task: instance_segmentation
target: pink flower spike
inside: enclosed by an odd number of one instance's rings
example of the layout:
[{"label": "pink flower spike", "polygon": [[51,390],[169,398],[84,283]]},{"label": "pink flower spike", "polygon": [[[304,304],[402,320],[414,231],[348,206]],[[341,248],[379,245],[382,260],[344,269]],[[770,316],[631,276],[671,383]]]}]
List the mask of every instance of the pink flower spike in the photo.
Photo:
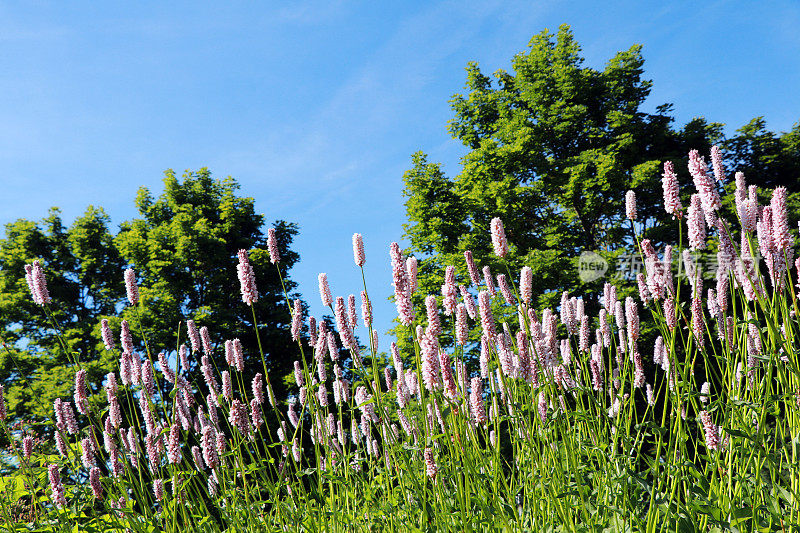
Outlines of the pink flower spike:
[{"label": "pink flower spike", "polygon": [[773,242],[778,253],[782,256],[784,251],[789,251],[792,244],[792,237],[789,231],[787,215],[787,189],[784,187],[777,187],[773,192],[771,202]]},{"label": "pink flower spike", "polygon": [[161,479],[157,479],[153,481],[153,491],[156,501],[160,502],[163,500],[164,490],[164,481]]},{"label": "pink flower spike", "polygon": [[358,315],[356,307],[356,299],[354,294],[350,294],[348,297],[348,309],[347,307],[348,322],[349,326],[354,329],[357,327],[358,323],[357,319]]},{"label": "pink flower spike", "polygon": [[251,432],[250,419],[247,407],[237,399],[234,399],[231,405],[229,419],[230,423],[235,427],[243,434],[248,434]]},{"label": "pink flower spike", "polygon": [[422,374],[424,383],[427,390],[431,392],[439,385],[439,369],[438,344],[435,338],[427,334],[423,336],[421,345],[422,357]]},{"label": "pink flower spike", "polygon": [[664,163],[664,173],[662,179],[662,183],[665,211],[680,219],[683,214],[683,210],[679,194],[679,186],[672,162],[668,161]]},{"label": "pink flower spike", "polygon": [[68,503],[66,502],[64,489],[60,479],[59,466],[56,464],[48,464],[48,475],[50,483],[53,500],[58,507],[63,507]]},{"label": "pink flower spike", "polygon": [[78,426],[74,411],[71,402],[63,402],[63,401],[58,404],[60,408],[65,425],[68,432],[73,435],[78,432]]},{"label": "pink flower spike", "polygon": [[483,385],[481,377],[474,377],[471,379],[470,406],[474,422],[481,425],[487,421],[487,416],[483,398]]},{"label": "pink flower spike", "polygon": [[206,465],[213,470],[219,465],[219,458],[216,447],[216,432],[213,426],[207,423],[202,429],[201,441],[202,453],[203,453],[202,457]]},{"label": "pink flower spike", "polygon": [[318,276],[319,288],[321,299],[323,306],[328,307],[332,305],[333,300],[326,273],[320,273]]},{"label": "pink flower spike", "polygon": [[212,348],[209,330],[206,326],[200,327],[200,335],[202,343],[203,350],[206,355],[210,355]]},{"label": "pink flower spike", "polygon": [[461,285],[459,288],[464,304],[466,307],[467,312],[471,319],[475,320],[477,316],[477,310],[473,296],[470,294],[465,286]]},{"label": "pink flower spike", "polygon": [[406,261],[406,271],[409,285],[408,292],[412,294],[417,291],[418,285],[417,281],[418,273],[418,261],[416,257],[410,256]]},{"label": "pink flower spike", "polygon": [[491,301],[489,292],[485,291],[481,291],[478,298],[479,304],[479,308],[483,330],[492,340],[496,335],[495,319],[494,318],[491,307]]},{"label": "pink flower spike", "polygon": [[112,350],[115,346],[112,333],[107,319],[102,319],[101,324],[101,334],[106,350]]},{"label": "pink flower spike", "polygon": [[298,341],[303,321],[302,312],[302,305],[301,300],[295,299],[293,303],[292,315],[291,332],[292,339],[295,341]]},{"label": "pink flower spike", "polygon": [[508,246],[503,224],[500,218],[496,217],[491,220],[491,233],[494,250],[496,255],[501,258],[505,258],[508,253]]},{"label": "pink flower spike", "polygon": [[513,294],[508,283],[507,278],[504,274],[498,274],[497,279],[498,285],[503,296],[507,304],[512,306],[516,304],[516,299]]},{"label": "pink flower spike", "polygon": [[636,341],[639,337],[639,322],[638,307],[634,299],[627,296],[625,304],[625,313],[629,336]]},{"label": "pink flower spike", "polygon": [[354,258],[355,263],[358,267],[362,267],[365,263],[365,253],[362,234],[358,233],[355,233],[352,238]]},{"label": "pink flower spike", "polygon": [[167,450],[167,456],[169,464],[178,464],[182,458],[179,439],[180,439],[180,431],[179,426],[173,425],[170,429]]},{"label": "pink flower spike", "polygon": [[495,287],[492,275],[489,266],[484,266],[482,270],[484,276],[484,280],[487,286],[487,289],[492,298],[495,294]]},{"label": "pink flower spike", "polygon": [[238,254],[239,262],[237,266],[237,272],[240,283],[240,288],[243,302],[250,306],[259,299],[259,295],[256,286],[255,279],[255,275],[252,267],[249,261],[247,250],[239,249]]},{"label": "pink flower spike", "polygon": [[139,301],[139,292],[138,287],[136,281],[136,276],[134,270],[129,268],[124,271],[124,278],[126,289],[127,297],[131,306],[136,306]]},{"label": "pink flower spike", "polygon": [[314,347],[316,343],[317,337],[317,325],[315,317],[311,316],[308,322],[308,338],[309,338],[308,342],[309,346]]},{"label": "pink flower spike", "polygon": [[354,336],[349,324],[343,297],[336,297],[335,314],[336,323],[340,338],[343,346],[351,350],[356,349]]},{"label": "pink flower spike", "polygon": [[474,261],[472,252],[468,249],[464,254],[468,272],[472,283],[477,287],[480,283],[480,275],[476,265]]},{"label": "pink flower spike", "polygon": [[273,228],[269,228],[268,231],[267,244],[271,263],[276,264],[280,262],[280,257],[277,240],[276,234],[276,230]]},{"label": "pink flower spike", "polygon": [[[263,387],[264,383],[263,380],[263,376],[261,373],[257,373],[254,377],[252,381],[252,386],[251,386],[254,399],[259,405],[264,403],[264,391]],[[297,371],[297,367],[299,366],[299,362],[295,362],[295,371]],[[301,384],[302,382],[302,371],[301,373]]]},{"label": "pink flower spike", "polygon": [[233,345],[231,340],[225,340],[224,345],[225,356],[226,362],[229,366],[233,366],[233,356],[234,358],[233,349]]},{"label": "pink flower spike", "polygon": [[634,190],[628,190],[626,194],[625,200],[626,204],[626,217],[631,220],[636,220],[637,216],[636,196]]},{"label": "pink flower spike", "polygon": [[718,182],[723,183],[725,179],[725,174],[724,167],[720,150],[718,146],[715,145],[711,147],[711,157],[713,169],[715,177]]},{"label": "pink flower spike", "polygon": [[23,438],[22,446],[23,448],[23,455],[26,460],[30,460],[33,452],[33,446],[34,442],[32,436],[28,435]]},{"label": "pink flower spike", "polygon": [[86,382],[86,378],[87,370],[78,370],[75,375],[75,386],[74,399],[77,410],[84,415],[88,415],[89,410],[88,395],[87,397],[88,392]]},{"label": "pink flower spike", "polygon": [[240,339],[237,338],[232,340],[233,348],[233,359],[234,365],[239,372],[244,372],[244,358],[242,345]]},{"label": "pink flower spike", "polygon": [[[713,216],[714,212],[721,208],[721,201],[715,184],[707,174],[707,166],[704,160],[699,154],[697,150],[691,150],[689,154],[689,171],[692,176],[697,190],[702,202],[702,208],[707,218]],[[713,221],[708,221],[711,226]]]},{"label": "pink flower spike", "polygon": [[187,326],[188,336],[190,340],[192,351],[194,353],[199,352],[201,345],[201,341],[199,333],[194,321],[192,320],[187,320]]},{"label": "pink flower spike", "polygon": [[125,353],[132,354],[134,349],[133,345],[132,336],[130,332],[129,325],[126,320],[122,320],[121,325],[120,339],[121,343],[122,351]]},{"label": "pink flower spike", "polygon": [[45,276],[38,260],[33,262],[33,279],[38,295],[39,295],[40,305],[50,304],[51,300],[46,284]]},{"label": "pink flower spike", "polygon": [[701,205],[701,198],[699,194],[694,194],[691,198],[691,203],[688,209],[687,220],[689,242],[691,250],[705,249],[706,245],[706,230],[704,216],[704,211]]},{"label": "pink flower spike", "polygon": [[463,303],[459,303],[456,308],[456,335],[457,343],[462,346],[466,345],[468,338],[467,315],[467,311],[466,307]]},{"label": "pink flower spike", "polygon": [[43,306],[51,302],[51,298],[47,289],[45,277],[40,264],[38,260],[36,260],[30,265],[25,265],[26,276],[26,280],[32,295],[34,302],[38,305]]},{"label": "pink flower spike", "polygon": [[140,377],[141,375],[141,384],[144,391],[152,398],[155,393],[155,381],[152,367],[148,360],[142,363]]},{"label": "pink flower spike", "polygon": [[456,308],[458,291],[457,291],[455,283],[455,267],[451,265],[448,265],[445,270],[445,282],[442,286],[441,290],[443,298],[443,305],[445,309],[445,313],[448,317],[453,314]]},{"label": "pink flower spike", "polygon": [[433,452],[431,448],[425,448],[424,453],[424,458],[426,466],[426,473],[430,478],[435,479],[438,472],[438,468],[435,461],[433,456]]},{"label": "pink flower spike", "polygon": [[434,337],[438,337],[441,333],[441,326],[438,313],[438,307],[436,297],[432,295],[428,295],[425,300],[427,315],[428,326],[426,330],[426,333]]},{"label": "pink flower spike", "polygon": [[526,304],[530,304],[532,293],[533,274],[531,268],[527,266],[524,266],[521,271],[520,276],[519,289],[521,298]]},{"label": "pink flower spike", "polygon": [[699,414],[704,429],[706,446],[710,450],[718,450],[720,447],[720,437],[718,428],[711,420],[710,414],[706,411],[701,411]]},{"label": "pink flower spike", "polygon": [[540,417],[542,423],[546,423],[547,416],[548,404],[546,395],[543,389],[539,394],[538,409]]},{"label": "pink flower spike", "polygon": [[223,396],[230,402],[233,398],[232,380],[231,379],[230,373],[228,370],[224,370],[221,375],[222,379]]}]

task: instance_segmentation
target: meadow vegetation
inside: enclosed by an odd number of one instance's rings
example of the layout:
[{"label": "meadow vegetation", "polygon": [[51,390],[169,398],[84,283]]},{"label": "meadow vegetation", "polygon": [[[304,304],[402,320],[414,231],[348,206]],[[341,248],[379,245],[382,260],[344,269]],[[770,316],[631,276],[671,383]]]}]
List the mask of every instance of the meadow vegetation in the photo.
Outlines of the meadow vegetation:
[{"label": "meadow vegetation", "polygon": [[[239,339],[212,344],[213,323],[183,323],[171,348],[150,340],[140,322],[146,311],[133,269],[123,272],[128,304],[123,321],[97,323],[98,338],[118,365],[97,383],[88,382],[83,360],[69,351],[71,393],[56,400],[46,425],[28,424],[8,416],[0,393],[0,425],[9,442],[13,472],[0,479],[0,520],[9,531],[759,531],[797,531],[800,526],[800,332],[797,295],[798,270],[784,187],[769,191],[766,205],[742,174],[726,177],[719,149],[713,147],[710,168],[696,150],[687,159],[694,190],[685,206],[673,164],[662,166],[663,208],[679,240],[659,247],[643,235],[634,193],[616,201],[644,267],[632,286],[606,282],[594,314],[579,293],[559,293],[557,305],[537,309],[532,297],[538,282],[530,265],[512,270],[503,220],[494,216],[489,225],[495,268],[481,268],[468,250],[458,264],[445,264],[441,291],[420,293],[417,258],[404,255],[397,242],[388,247],[398,324],[386,355],[379,350],[367,284],[355,295],[331,295],[326,274],[319,275],[320,297],[334,319],[306,317],[301,301],[286,294],[282,312],[300,355],[294,364],[295,387],[279,397],[263,351],[245,356]],[[61,283],[36,260],[19,272],[41,312],[41,327],[58,328],[49,290]],[[242,300],[259,347],[258,282],[246,249],[241,249],[236,270]],[[274,230],[266,235],[270,261],[280,277],[281,249]],[[353,235],[354,268],[368,268],[361,235]],[[720,192],[730,179],[732,215],[726,217]],[[717,267],[709,279],[698,258],[714,256]],[[644,343],[643,331],[653,331],[653,343]]]}]

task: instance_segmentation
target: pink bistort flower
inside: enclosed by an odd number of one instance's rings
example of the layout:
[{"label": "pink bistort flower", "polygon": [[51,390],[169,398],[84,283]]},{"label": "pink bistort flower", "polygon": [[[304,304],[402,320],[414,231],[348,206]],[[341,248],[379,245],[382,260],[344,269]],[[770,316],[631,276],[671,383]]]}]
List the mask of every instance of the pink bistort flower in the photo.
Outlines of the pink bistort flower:
[{"label": "pink bistort flower", "polygon": [[255,275],[252,267],[249,261],[247,250],[241,249],[237,252],[239,261],[237,267],[237,272],[240,283],[240,288],[243,302],[250,306],[258,300],[259,296],[255,280]]},{"label": "pink bistort flower", "polygon": [[458,303],[456,309],[456,318],[455,322],[456,336],[457,343],[462,346],[465,346],[468,338],[467,317],[467,311],[465,305],[462,303]]},{"label": "pink bistort flower", "polygon": [[480,283],[480,275],[477,267],[474,261],[473,255],[471,251],[467,249],[464,253],[466,263],[471,282],[477,287]]},{"label": "pink bistort flower", "polygon": [[675,217],[680,219],[683,214],[683,208],[680,200],[678,183],[672,162],[668,161],[664,163],[664,173],[662,179],[662,183],[665,211]]},{"label": "pink bistort flower", "polygon": [[75,385],[74,400],[78,412],[84,415],[88,415],[89,408],[88,397],[88,392],[86,380],[87,371],[82,369],[77,371],[75,375]]},{"label": "pink bistort flower", "polygon": [[34,302],[38,305],[43,306],[51,302],[51,298],[47,289],[45,277],[39,261],[34,259],[33,263],[24,267],[26,274],[26,281],[31,292]]},{"label": "pink bistort flower", "polygon": [[136,282],[136,276],[134,270],[129,268],[124,271],[124,278],[126,289],[127,297],[129,301],[130,305],[135,306],[139,303],[139,293],[138,286]]},{"label": "pink bistort flower", "polygon": [[112,332],[107,319],[102,319],[101,324],[101,336],[105,346],[106,350],[112,350],[115,346]]},{"label": "pink bistort flower", "polygon": [[508,253],[508,245],[502,221],[500,218],[496,217],[491,220],[491,234],[494,250],[496,255],[501,258],[505,258]]},{"label": "pink bistort flower", "polygon": [[63,507],[67,505],[64,489],[60,479],[59,466],[56,464],[48,464],[48,475],[50,483],[53,500],[58,507]]},{"label": "pink bistort flower", "polygon": [[438,311],[438,307],[436,297],[432,295],[428,295],[425,300],[427,315],[428,327],[427,325],[426,333],[435,337],[439,336],[441,333],[441,326]]},{"label": "pink bistort flower", "polygon": [[488,291],[481,291],[478,298],[481,321],[484,333],[488,335],[490,338],[494,338],[496,334],[495,320],[492,312],[490,295]]},{"label": "pink bistort flower", "polygon": [[688,209],[687,218],[688,234],[691,250],[704,249],[706,246],[706,230],[704,218],[704,210],[701,204],[701,198],[699,194],[694,194],[691,198],[691,202]]},{"label": "pink bistort flower", "polygon": [[433,452],[431,448],[425,448],[424,453],[424,458],[426,466],[426,473],[430,478],[435,479],[438,472],[438,468],[434,459]]},{"label": "pink bistort flower", "polygon": [[630,220],[635,220],[637,217],[637,213],[636,196],[634,190],[628,190],[625,197],[626,213],[626,217]]},{"label": "pink bistort flower", "polygon": [[280,260],[280,252],[279,254],[276,232],[275,228],[269,228],[268,231],[267,243],[271,264],[277,264]]},{"label": "pink bistort flower", "polygon": [[356,265],[362,268],[365,263],[365,253],[362,234],[358,233],[355,233],[352,238],[354,259]]},{"label": "pink bistort flower", "polygon": [[187,320],[187,326],[188,336],[190,340],[192,351],[194,353],[199,352],[201,345],[201,341],[199,332],[193,320]]},{"label": "pink bistort flower", "polygon": [[711,158],[713,169],[714,174],[717,181],[723,184],[725,179],[725,174],[724,167],[720,150],[718,146],[716,145],[711,147]]},{"label": "pink bistort flower", "polygon": [[792,243],[792,238],[789,231],[787,215],[787,189],[784,187],[777,187],[773,192],[771,201],[773,242],[777,253],[783,255],[784,251],[788,251]]}]

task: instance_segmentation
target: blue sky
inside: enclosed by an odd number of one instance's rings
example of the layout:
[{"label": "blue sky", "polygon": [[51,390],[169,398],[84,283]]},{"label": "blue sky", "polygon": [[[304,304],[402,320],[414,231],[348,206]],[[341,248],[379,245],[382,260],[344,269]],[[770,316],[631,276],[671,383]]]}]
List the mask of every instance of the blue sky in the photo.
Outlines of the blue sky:
[{"label": "blue sky", "polygon": [[[133,200],[140,185],[160,194],[162,171],[208,167],[216,177],[234,176],[267,218],[298,222],[301,232],[294,244],[302,259],[292,274],[315,314],[322,312],[315,281],[318,272],[328,272],[334,293],[344,295],[361,289],[350,246],[352,233],[363,233],[367,252],[367,281],[375,298],[391,293],[388,244],[402,237],[404,217],[401,179],[413,152],[421,149],[455,175],[463,149],[446,134],[450,96],[463,88],[465,63],[477,60],[486,74],[509,66],[511,56],[524,50],[534,33],[570,23],[589,66],[601,68],[616,51],[643,43],[646,74],[655,83],[648,105],[673,102],[678,125],[699,114],[734,129],[762,114],[773,131],[787,131],[800,117],[800,4],[792,0],[768,2],[459,1],[445,2],[48,2],[0,2],[0,224],[20,218],[39,219],[55,204],[69,222],[91,204],[103,206],[116,224],[135,216]],[[392,304],[377,302],[377,326],[387,330],[395,313]]]}]

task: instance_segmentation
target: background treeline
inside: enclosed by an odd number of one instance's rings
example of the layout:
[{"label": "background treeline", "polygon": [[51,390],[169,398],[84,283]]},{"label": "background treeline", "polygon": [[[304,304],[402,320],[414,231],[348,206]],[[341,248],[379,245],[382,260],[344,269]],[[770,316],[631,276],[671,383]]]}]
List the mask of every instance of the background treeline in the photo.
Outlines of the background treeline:
[{"label": "background treeline", "polygon": [[[254,199],[237,195],[239,186],[233,178],[214,179],[206,168],[177,177],[170,169],[165,173],[164,190],[157,198],[146,188],[139,189],[135,202],[139,217],[122,223],[117,232],[112,231],[108,214],[101,207],[89,206],[84,214],[66,226],[56,207],[40,222],[21,219],[6,225],[5,237],[0,242],[0,334],[4,343],[0,355],[0,383],[4,384],[12,419],[40,420],[51,417],[54,398],[70,398],[74,387],[73,353],[88,372],[88,384],[96,400],[105,398],[101,388],[106,373],[118,370],[119,350],[106,351],[100,336],[101,319],[108,319],[119,347],[120,322],[128,319],[138,351],[149,349],[153,359],[162,350],[174,357],[180,344],[188,344],[185,321],[191,319],[210,330],[216,366],[225,365],[223,341],[239,337],[244,347],[248,382],[262,366],[250,308],[242,304],[236,272],[237,250],[247,249],[257,278],[260,297],[254,306],[265,357],[278,398],[286,397],[286,382],[299,351],[289,332],[289,315],[277,269],[270,262],[266,241],[266,219],[254,211]],[[298,226],[284,221],[272,222],[281,251],[280,269],[287,292],[294,298],[296,285],[287,274],[300,257],[290,249]],[[48,314],[33,302],[25,279],[24,265],[38,259],[43,265],[52,299]],[[136,270],[142,305],[134,308],[127,305],[123,274],[126,267]],[[190,381],[201,382],[199,359],[191,361]],[[147,348],[140,342],[143,337],[149,340]]]}]

